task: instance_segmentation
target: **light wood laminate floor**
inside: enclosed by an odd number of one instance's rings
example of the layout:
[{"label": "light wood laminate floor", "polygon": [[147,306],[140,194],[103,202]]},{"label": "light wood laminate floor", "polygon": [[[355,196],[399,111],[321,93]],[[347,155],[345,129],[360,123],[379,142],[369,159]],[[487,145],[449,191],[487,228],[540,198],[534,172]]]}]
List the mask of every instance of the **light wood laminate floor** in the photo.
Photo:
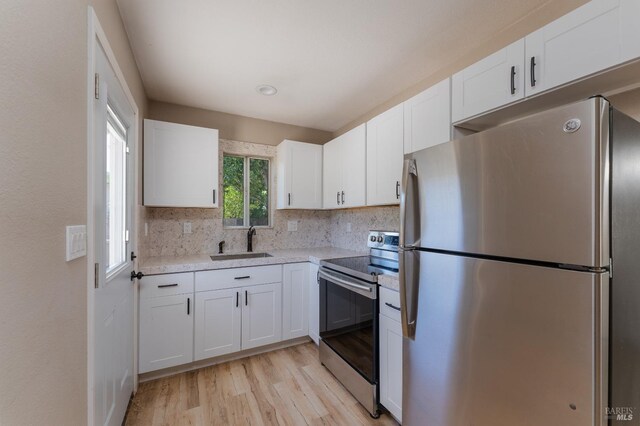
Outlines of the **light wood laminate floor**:
[{"label": "light wood laminate floor", "polygon": [[368,413],[318,360],[318,349],[312,342],[299,345],[140,384],[139,389],[129,408],[126,425],[323,425],[398,425],[388,414],[384,414],[377,420],[370,417]]}]

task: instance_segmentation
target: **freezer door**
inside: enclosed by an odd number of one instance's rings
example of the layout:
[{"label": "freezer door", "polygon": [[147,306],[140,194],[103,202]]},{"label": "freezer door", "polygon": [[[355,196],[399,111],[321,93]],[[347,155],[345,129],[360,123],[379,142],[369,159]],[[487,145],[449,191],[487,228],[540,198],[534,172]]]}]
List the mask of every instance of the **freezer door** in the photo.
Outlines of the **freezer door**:
[{"label": "freezer door", "polygon": [[403,424],[436,426],[555,425],[599,425],[604,416],[602,404],[606,399],[606,360],[606,313],[608,280],[607,275],[425,252],[420,252],[420,286],[415,340],[404,339],[404,363]]},{"label": "freezer door", "polygon": [[406,156],[415,160],[420,200],[421,247],[453,251],[603,268],[609,264],[609,172],[608,168],[609,118],[609,104],[600,97],[545,112],[467,137],[432,147]]}]

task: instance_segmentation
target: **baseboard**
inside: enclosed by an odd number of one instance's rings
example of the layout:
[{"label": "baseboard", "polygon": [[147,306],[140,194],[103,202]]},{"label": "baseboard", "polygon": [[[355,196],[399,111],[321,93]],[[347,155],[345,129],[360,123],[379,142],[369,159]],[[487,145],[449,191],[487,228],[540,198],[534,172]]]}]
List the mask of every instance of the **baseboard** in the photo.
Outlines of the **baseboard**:
[{"label": "baseboard", "polygon": [[305,343],[312,341],[309,336],[304,336],[298,338],[246,350],[203,360],[197,361],[191,363],[140,374],[138,378],[140,383],[149,381],[203,368],[247,357],[289,347]]}]

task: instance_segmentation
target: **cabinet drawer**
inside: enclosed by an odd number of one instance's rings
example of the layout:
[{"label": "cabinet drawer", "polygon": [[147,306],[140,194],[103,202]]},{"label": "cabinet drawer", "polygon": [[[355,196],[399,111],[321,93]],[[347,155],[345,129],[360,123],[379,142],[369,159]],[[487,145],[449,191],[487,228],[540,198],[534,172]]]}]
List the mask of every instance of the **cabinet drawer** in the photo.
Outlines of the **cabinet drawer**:
[{"label": "cabinet drawer", "polygon": [[261,266],[242,268],[236,268],[196,272],[195,285],[196,291],[205,291],[262,284],[282,282],[282,265],[269,265],[267,266]]},{"label": "cabinet drawer", "polygon": [[162,296],[182,294],[189,293],[193,293],[194,289],[194,273],[182,273],[145,276],[140,281],[140,298],[148,298]]},{"label": "cabinet drawer", "polygon": [[379,293],[380,297],[380,313],[394,320],[399,322],[401,321],[400,312],[400,295],[398,291],[394,291],[383,287],[379,287],[380,291]]}]

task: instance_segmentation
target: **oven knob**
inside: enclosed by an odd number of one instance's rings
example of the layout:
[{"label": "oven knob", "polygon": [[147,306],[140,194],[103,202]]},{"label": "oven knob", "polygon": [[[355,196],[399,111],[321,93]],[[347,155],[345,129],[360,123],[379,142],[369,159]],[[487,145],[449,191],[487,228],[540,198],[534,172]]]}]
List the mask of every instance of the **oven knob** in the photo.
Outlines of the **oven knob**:
[{"label": "oven knob", "polygon": [[371,236],[370,239],[371,242],[375,242],[376,241],[376,237],[375,236]]},{"label": "oven knob", "polygon": [[382,241],[383,243],[383,238],[382,236],[378,236],[377,238],[377,242],[381,243]]}]

